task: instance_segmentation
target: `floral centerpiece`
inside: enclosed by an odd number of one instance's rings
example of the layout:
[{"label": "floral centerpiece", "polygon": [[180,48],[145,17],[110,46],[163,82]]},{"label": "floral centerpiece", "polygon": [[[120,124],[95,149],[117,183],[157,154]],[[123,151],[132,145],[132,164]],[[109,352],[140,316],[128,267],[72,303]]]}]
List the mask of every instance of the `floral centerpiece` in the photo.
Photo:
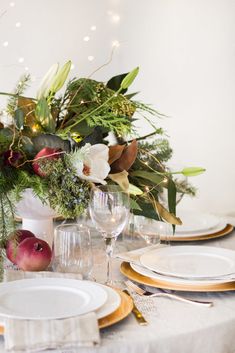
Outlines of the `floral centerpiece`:
[{"label": "floral centerpiece", "polygon": [[[130,193],[132,212],[154,218],[163,219],[175,225],[182,223],[176,216],[176,192],[194,194],[194,189],[185,182],[178,183],[175,175],[166,168],[165,163],[171,156],[172,151],[167,140],[163,136],[163,131],[156,122],[145,116],[160,117],[160,113],[151,107],[134,99],[135,94],[128,94],[127,90],[138,74],[138,68],[128,73],[116,76],[105,83],[96,81],[90,78],[74,78],[65,85],[71,66],[70,61],[61,67],[57,64],[52,66],[44,78],[34,99],[23,94],[31,78],[27,74],[18,83],[14,93],[0,93],[9,96],[6,112],[11,119],[7,125],[0,124],[0,236],[1,248],[15,225],[15,205],[26,189],[32,189],[34,194],[44,203],[52,208],[57,214],[67,218],[74,218],[85,211],[88,205],[90,190],[93,184],[118,183],[125,191]],[[153,127],[153,132],[146,136],[139,136],[135,130],[133,123],[138,117],[137,113],[146,118]],[[187,176],[202,173],[202,168],[186,168],[174,174],[181,173]],[[159,195],[164,187],[168,193],[168,207],[161,205]],[[64,87],[63,94],[58,93]]]}]

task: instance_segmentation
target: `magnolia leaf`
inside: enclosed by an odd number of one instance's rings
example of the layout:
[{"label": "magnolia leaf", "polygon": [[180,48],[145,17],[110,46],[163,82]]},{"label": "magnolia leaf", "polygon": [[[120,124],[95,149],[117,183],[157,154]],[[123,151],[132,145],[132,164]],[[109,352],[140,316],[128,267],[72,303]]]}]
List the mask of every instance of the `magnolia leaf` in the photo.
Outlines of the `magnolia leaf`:
[{"label": "magnolia leaf", "polygon": [[137,149],[137,141],[135,140],[133,140],[130,145],[126,146],[122,154],[119,159],[118,159],[111,165],[111,169],[112,173],[116,173],[120,172],[124,170],[128,171],[131,167],[132,165],[135,161],[137,154],[138,150]]},{"label": "magnolia leaf", "polygon": [[63,65],[63,67],[58,70],[56,74],[52,80],[51,85],[49,90],[54,93],[58,92],[63,86],[67,78],[71,68],[72,63],[73,62],[69,61]]},{"label": "magnolia leaf", "polygon": [[35,155],[35,150],[34,145],[32,141],[29,137],[25,136],[22,136],[22,141],[21,139],[22,144],[22,148],[24,152],[28,153],[28,154],[33,156],[34,153]]},{"label": "magnolia leaf", "polygon": [[[135,177],[139,177],[150,181],[154,183],[155,184],[159,184],[163,181],[164,177],[164,176],[158,174],[153,172],[144,171],[142,170],[138,170],[140,171],[135,171],[130,173],[131,176]],[[164,183],[161,185],[164,186]]]},{"label": "magnolia leaf", "polygon": [[24,125],[24,112],[19,108],[15,110],[15,114],[14,118],[16,126],[19,130],[23,129]]},{"label": "magnolia leaf", "polygon": [[169,212],[175,214],[176,212],[176,195],[177,193],[176,186],[173,180],[172,179],[168,179],[168,184],[167,182],[168,188],[168,206]]},{"label": "magnolia leaf", "polygon": [[[168,189],[168,208],[170,213],[172,214],[176,214],[176,195],[177,193],[176,186],[173,180],[172,179],[168,179],[167,187]],[[173,232],[175,232],[175,225],[173,225]]]},{"label": "magnolia leaf", "polygon": [[195,176],[199,175],[206,171],[206,169],[199,167],[191,167],[187,168],[184,168],[181,172],[184,176],[188,177]]},{"label": "magnolia leaf", "polygon": [[161,217],[162,218],[169,223],[175,225],[182,225],[182,221],[172,213],[168,212],[168,210],[161,205],[158,201],[154,200],[154,205],[156,209],[156,211]]},{"label": "magnolia leaf", "polygon": [[114,162],[121,157],[122,153],[125,148],[125,145],[116,145],[112,146],[109,146],[109,161],[108,161],[110,165]]},{"label": "magnolia leaf", "polygon": [[136,67],[135,69],[128,73],[122,81],[120,87],[120,88],[125,89],[126,89],[131,85],[138,74],[139,70],[139,67]]},{"label": "magnolia leaf", "polygon": [[64,140],[58,136],[50,134],[42,134],[32,138],[32,141],[34,145],[35,150],[38,152],[44,148],[44,147],[48,147],[62,150],[63,151],[70,152],[70,145],[69,141],[65,140]]},{"label": "magnolia leaf", "polygon": [[[123,80],[128,74],[129,73],[123,73],[125,74],[121,74],[113,77],[107,82],[106,86],[114,91],[118,91],[120,89],[121,85],[121,84]],[[124,89],[119,93],[124,94],[125,94],[127,90],[128,89]]]},{"label": "magnolia leaf", "polygon": [[134,200],[135,199],[130,198],[130,208],[133,210],[137,210],[141,211],[142,210],[138,203]]},{"label": "magnolia leaf", "polygon": [[119,185],[125,192],[128,192],[129,188],[129,184],[128,175],[127,171],[123,170],[122,172],[113,174],[108,174],[109,178]]},{"label": "magnolia leaf", "polygon": [[128,189],[129,194],[136,195],[142,195],[143,193],[143,191],[141,189],[130,183],[129,184],[129,191]]},{"label": "magnolia leaf", "polygon": [[39,100],[44,97],[47,97],[49,93],[52,80],[58,71],[59,65],[57,62],[55,65],[54,63],[43,78],[40,84],[37,94],[37,99]]}]

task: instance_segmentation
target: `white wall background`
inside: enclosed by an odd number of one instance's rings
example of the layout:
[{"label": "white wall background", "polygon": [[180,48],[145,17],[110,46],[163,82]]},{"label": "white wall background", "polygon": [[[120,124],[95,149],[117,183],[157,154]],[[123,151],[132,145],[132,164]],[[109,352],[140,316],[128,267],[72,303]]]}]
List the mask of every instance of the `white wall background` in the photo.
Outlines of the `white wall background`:
[{"label": "white wall background", "polygon": [[[117,50],[111,64],[95,74],[95,78],[105,80],[111,76],[129,70],[138,65],[142,69],[132,89],[141,91],[139,98],[144,101],[153,104],[156,108],[171,117],[159,122],[168,132],[174,152],[173,163],[188,166],[204,166],[207,170],[206,174],[190,179],[199,190],[196,198],[183,200],[181,207],[195,209],[224,214],[235,213],[235,169],[234,165],[235,141],[234,137],[235,127],[235,108],[234,104],[235,88],[235,2],[230,0],[44,0],[0,0],[0,91],[11,90],[18,77],[28,68],[35,80],[29,93],[33,94],[43,75],[50,65],[56,61],[63,62],[71,58],[75,65],[73,73],[80,76],[86,76],[109,59],[113,40],[118,40],[121,44]],[[149,128],[142,121],[141,125],[142,131],[147,132]],[[82,39],[88,35],[91,39],[86,42]],[[91,31],[90,26],[97,26],[96,31]],[[88,61],[88,56],[94,56],[94,61]],[[25,59],[20,63],[19,58]],[[21,25],[15,26],[19,21]],[[4,104],[2,97],[0,103]]]}]

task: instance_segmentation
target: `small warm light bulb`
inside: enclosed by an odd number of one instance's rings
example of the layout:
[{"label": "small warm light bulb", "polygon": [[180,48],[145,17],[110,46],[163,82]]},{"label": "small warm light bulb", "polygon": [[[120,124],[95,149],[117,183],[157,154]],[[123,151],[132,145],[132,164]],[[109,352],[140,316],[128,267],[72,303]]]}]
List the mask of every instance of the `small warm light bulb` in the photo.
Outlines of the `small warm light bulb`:
[{"label": "small warm light bulb", "polygon": [[32,127],[32,131],[35,132],[37,131],[37,129],[36,125],[33,125]]},{"label": "small warm light bulb", "polygon": [[117,222],[116,221],[116,220],[113,216],[111,219],[112,224],[113,223]]},{"label": "small warm light bulb", "polygon": [[25,70],[25,71],[29,71],[29,69],[26,65]]},{"label": "small warm light bulb", "polygon": [[18,60],[19,63],[23,63],[24,62],[24,58],[22,57],[21,56]]},{"label": "small warm light bulb", "polygon": [[16,22],[15,26],[17,27],[15,28],[20,28],[21,26],[21,22]]},{"label": "small warm light bulb", "polygon": [[120,42],[117,40],[116,40],[112,42],[112,46],[117,48],[120,47]]},{"label": "small warm light bulb", "polygon": [[2,45],[5,47],[8,47],[9,43],[8,41],[5,41],[5,43],[4,41]]},{"label": "small warm light bulb", "polygon": [[13,2],[11,2],[9,3],[10,7],[14,7],[15,5],[15,3]]},{"label": "small warm light bulb", "polygon": [[84,100],[82,100],[81,99],[80,104],[84,104]]},{"label": "small warm light bulb", "polygon": [[145,187],[146,192],[149,192],[149,188],[150,187],[146,186]]},{"label": "small warm light bulb", "polygon": [[94,56],[90,55],[89,57],[88,55],[88,61],[90,61],[90,62],[94,60]]},{"label": "small warm light bulb", "polygon": [[118,14],[114,14],[113,16],[112,14],[111,20],[112,18],[112,22],[117,23],[120,21],[120,16]]},{"label": "small warm light bulb", "polygon": [[167,177],[166,179],[165,177],[163,180],[163,184],[164,182],[166,184],[168,181]]},{"label": "small warm light bulb", "polygon": [[90,27],[91,31],[96,31],[97,27],[94,25]]},{"label": "small warm light bulb", "polygon": [[148,164],[148,161],[145,161],[144,164],[148,166],[149,162]]},{"label": "small warm light bulb", "polygon": [[90,39],[90,37],[88,36],[86,36],[82,39],[86,42],[88,42]]}]

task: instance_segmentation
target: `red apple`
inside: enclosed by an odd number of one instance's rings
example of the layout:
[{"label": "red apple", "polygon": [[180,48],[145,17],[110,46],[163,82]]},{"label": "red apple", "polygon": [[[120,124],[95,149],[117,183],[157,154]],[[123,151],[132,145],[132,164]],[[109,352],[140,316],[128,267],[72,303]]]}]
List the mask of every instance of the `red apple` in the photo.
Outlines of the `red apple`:
[{"label": "red apple", "polygon": [[49,265],[51,261],[52,255],[52,251],[48,243],[40,239],[30,237],[32,238],[27,238],[20,243],[17,249],[16,262],[18,266],[21,270],[30,271],[41,271],[46,270]]},{"label": "red apple", "polygon": [[48,147],[44,147],[40,152],[38,152],[34,159],[33,166],[34,173],[42,177],[46,177],[46,175],[42,170],[40,167],[40,163],[36,161],[38,161],[48,159],[58,159],[59,157],[59,153],[58,155],[59,150],[57,149],[52,148]]},{"label": "red apple", "polygon": [[25,230],[21,229],[22,230],[18,230],[11,234],[7,242],[6,247],[6,253],[7,257],[12,263],[16,264],[16,257],[18,245],[24,240],[27,238],[32,237],[36,238],[35,237],[35,235],[31,232],[29,230]]}]

